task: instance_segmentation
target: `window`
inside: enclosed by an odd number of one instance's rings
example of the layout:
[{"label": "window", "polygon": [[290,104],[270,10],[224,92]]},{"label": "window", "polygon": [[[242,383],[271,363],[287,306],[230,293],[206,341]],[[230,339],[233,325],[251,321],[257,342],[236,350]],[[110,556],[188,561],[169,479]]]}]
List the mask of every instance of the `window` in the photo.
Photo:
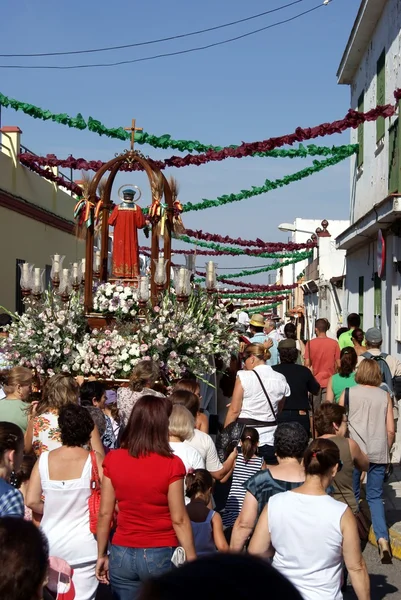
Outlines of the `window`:
[{"label": "window", "polygon": [[360,278],[359,276],[358,297],[358,313],[360,317],[361,321],[361,324],[360,326],[363,330],[363,319],[364,297],[364,278],[362,275]]},{"label": "window", "polygon": [[[362,122],[358,127],[357,135],[357,139],[359,146],[357,158],[357,166],[360,167],[363,165],[364,143],[364,125]],[[358,112],[364,112],[364,92],[362,92],[358,100]]]},{"label": "window", "polygon": [[20,282],[21,276],[21,272],[20,265],[25,263],[26,261],[22,259],[16,259],[16,277],[15,300],[15,309],[18,314],[21,315],[23,314],[25,309]]},{"label": "window", "polygon": [[[377,62],[377,78],[376,95],[377,105],[385,105],[385,50],[383,50]],[[376,122],[376,140],[377,144],[384,136],[385,134],[385,117],[379,117]]]},{"label": "window", "polygon": [[389,129],[389,165],[388,188],[389,194],[393,193],[398,192],[399,166],[399,152],[398,129],[398,118],[391,126]]},{"label": "window", "polygon": [[382,293],[381,280],[377,273],[375,273],[374,278],[374,326],[380,329],[381,327],[381,311]]}]

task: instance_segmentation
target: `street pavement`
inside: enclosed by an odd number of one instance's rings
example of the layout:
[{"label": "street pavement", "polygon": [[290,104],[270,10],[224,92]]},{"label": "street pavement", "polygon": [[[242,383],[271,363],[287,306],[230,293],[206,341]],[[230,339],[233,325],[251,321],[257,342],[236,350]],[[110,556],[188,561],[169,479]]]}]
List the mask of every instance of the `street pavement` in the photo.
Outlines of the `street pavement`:
[{"label": "street pavement", "polygon": [[[398,600],[401,598],[401,562],[393,558],[393,565],[382,565],[380,562],[377,548],[368,543],[363,554],[366,562],[371,584],[371,600],[393,599]],[[344,600],[356,600],[356,596],[353,591],[350,584],[344,594]]]}]

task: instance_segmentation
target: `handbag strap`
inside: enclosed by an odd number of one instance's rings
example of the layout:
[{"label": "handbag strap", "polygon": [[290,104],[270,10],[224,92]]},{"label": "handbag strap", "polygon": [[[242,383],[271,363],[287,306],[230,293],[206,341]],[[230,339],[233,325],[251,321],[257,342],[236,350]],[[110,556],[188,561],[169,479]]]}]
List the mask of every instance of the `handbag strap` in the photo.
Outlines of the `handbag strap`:
[{"label": "handbag strap", "polygon": [[349,405],[350,389],[351,388],[347,387],[345,389],[344,402],[344,406],[346,411],[347,417],[349,413]]},{"label": "handbag strap", "polygon": [[271,410],[274,417],[274,422],[270,423],[273,425],[277,424],[277,416],[274,409],[271,401],[263,383],[261,378],[255,369],[251,370],[254,372],[258,379],[265,395],[267,399]]},{"label": "handbag strap", "polygon": [[100,482],[100,478],[97,463],[96,457],[96,453],[92,450],[91,449],[90,453],[92,469],[91,474],[91,480],[90,485],[92,490],[100,489],[101,486]]}]

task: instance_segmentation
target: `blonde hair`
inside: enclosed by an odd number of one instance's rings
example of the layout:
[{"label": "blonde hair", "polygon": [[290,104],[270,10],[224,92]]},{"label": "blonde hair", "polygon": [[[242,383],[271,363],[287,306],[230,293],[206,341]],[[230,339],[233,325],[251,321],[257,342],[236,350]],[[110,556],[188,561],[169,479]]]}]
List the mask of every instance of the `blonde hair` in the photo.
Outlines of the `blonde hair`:
[{"label": "blonde hair", "polygon": [[78,404],[79,394],[79,386],[74,377],[68,374],[64,374],[60,373],[50,378],[45,385],[42,398],[37,405],[36,414],[39,415],[44,413],[51,409],[59,411],[61,407],[69,403]]},{"label": "blonde hair", "polygon": [[25,367],[20,366],[16,366],[9,370],[5,371],[1,374],[1,381],[5,383],[3,388],[6,395],[12,394],[14,392],[18,385],[25,386],[29,386],[32,384],[33,376],[31,370]]},{"label": "blonde hair", "polygon": [[194,432],[195,420],[193,416],[186,407],[177,404],[173,406],[172,412],[169,419],[169,435],[172,436],[177,437],[183,442],[190,439],[193,435]]},{"label": "blonde hair", "polygon": [[253,343],[248,345],[247,345],[244,351],[244,360],[247,360],[250,356],[254,356],[260,360],[267,361],[271,356],[270,352],[263,344],[259,343]]},{"label": "blonde hair", "polygon": [[151,360],[142,360],[135,366],[131,375],[130,382],[130,387],[132,391],[142,391],[148,385],[152,386],[156,382],[160,375],[160,370],[158,365],[155,361]]},{"label": "blonde hair", "polygon": [[378,363],[375,359],[371,358],[365,358],[359,365],[355,376],[355,380],[357,384],[379,387],[383,382],[382,374]]}]

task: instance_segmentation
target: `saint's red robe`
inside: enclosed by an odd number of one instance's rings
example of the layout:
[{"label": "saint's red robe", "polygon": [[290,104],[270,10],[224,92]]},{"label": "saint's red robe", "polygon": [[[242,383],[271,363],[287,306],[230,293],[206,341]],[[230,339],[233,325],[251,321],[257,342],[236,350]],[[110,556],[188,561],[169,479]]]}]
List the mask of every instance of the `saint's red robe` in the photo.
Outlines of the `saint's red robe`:
[{"label": "saint's red robe", "polygon": [[128,208],[120,206],[115,207],[109,219],[109,225],[114,227],[112,262],[112,270],[113,276],[119,279],[129,279],[140,275],[138,237],[137,230],[142,229],[145,225],[145,218],[140,207],[136,205],[132,208]]}]

